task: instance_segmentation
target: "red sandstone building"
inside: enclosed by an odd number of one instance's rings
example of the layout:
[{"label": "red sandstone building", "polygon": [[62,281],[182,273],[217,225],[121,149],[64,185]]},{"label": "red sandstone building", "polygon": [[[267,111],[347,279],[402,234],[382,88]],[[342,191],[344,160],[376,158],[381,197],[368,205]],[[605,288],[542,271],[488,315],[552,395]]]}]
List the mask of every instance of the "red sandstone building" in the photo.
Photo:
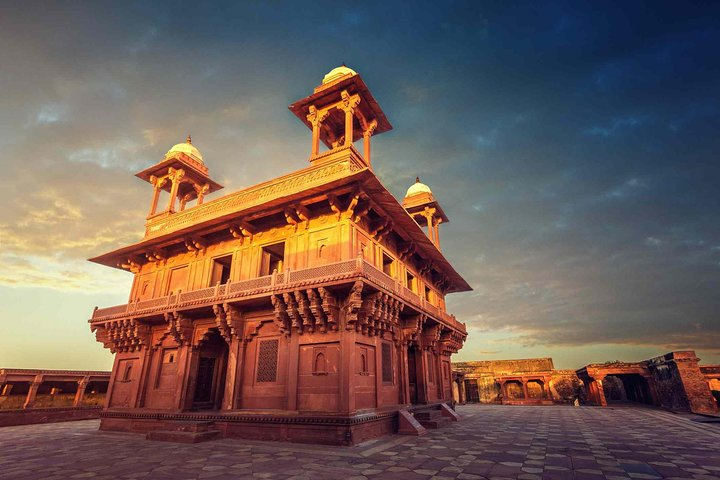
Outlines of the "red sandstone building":
[{"label": "red sandstone building", "polygon": [[[414,423],[405,411],[452,401],[450,356],[461,348],[467,335],[465,326],[445,311],[445,294],[471,290],[441,252],[438,225],[449,221],[429,188],[417,180],[400,204],[372,172],[370,138],[393,128],[359,75],[345,66],[333,69],[311,95],[288,107],[313,132],[309,167],[205,203],[205,196],[223,187],[211,179],[206,164],[191,140],[173,147],[162,161],[136,174],[154,187],[144,238],[139,242],[93,258],[94,262],[130,271],[135,276],[128,304],[94,310],[90,324],[96,338],[116,354],[101,429],[135,431],[216,430],[218,435],[331,443],[352,443],[397,430],[399,416],[404,427]],[[177,427],[177,422],[207,422],[200,428]],[[353,145],[360,142],[362,153]]]}]

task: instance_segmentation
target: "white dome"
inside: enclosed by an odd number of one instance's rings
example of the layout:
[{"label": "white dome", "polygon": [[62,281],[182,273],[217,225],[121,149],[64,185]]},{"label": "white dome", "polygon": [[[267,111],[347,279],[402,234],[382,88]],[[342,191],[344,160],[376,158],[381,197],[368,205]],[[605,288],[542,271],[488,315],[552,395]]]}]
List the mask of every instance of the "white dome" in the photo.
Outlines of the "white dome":
[{"label": "white dome", "polygon": [[433,194],[431,190],[426,184],[420,182],[419,178],[416,178],[416,182],[408,189],[406,194],[406,198],[415,195],[423,193]]},{"label": "white dome", "polygon": [[195,160],[203,164],[203,158],[201,154],[197,148],[191,143],[191,137],[188,135],[186,142],[177,144],[175,145],[166,153],[165,158],[169,158],[175,153],[183,153],[189,156]]},{"label": "white dome", "polygon": [[322,84],[326,84],[339,78],[346,75],[354,75],[358,74],[355,71],[344,65],[342,65],[333,69],[325,75],[322,81]]}]

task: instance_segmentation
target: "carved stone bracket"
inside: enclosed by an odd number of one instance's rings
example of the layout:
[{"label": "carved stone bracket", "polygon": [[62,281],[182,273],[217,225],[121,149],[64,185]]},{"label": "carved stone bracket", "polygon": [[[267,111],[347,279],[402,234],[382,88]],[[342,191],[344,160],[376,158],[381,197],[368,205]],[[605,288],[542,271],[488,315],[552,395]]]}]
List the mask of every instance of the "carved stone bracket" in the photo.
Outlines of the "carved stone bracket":
[{"label": "carved stone bracket", "polygon": [[288,313],[288,307],[282,296],[278,295],[272,295],[271,300],[274,310],[274,321],[282,333],[289,337],[291,330],[291,320]]},{"label": "carved stone bracket", "polygon": [[383,292],[374,292],[363,294],[363,284],[359,280],[353,287],[348,298],[347,306],[348,318],[346,328],[368,335],[382,335],[387,331],[392,332],[399,324],[399,314],[403,306],[400,301]]},{"label": "carved stone bracket", "polygon": [[324,333],[328,331],[337,331],[338,327],[337,300],[326,288],[319,288],[301,289],[279,295],[272,295],[272,301],[275,313],[275,322],[283,333],[289,335],[292,329],[299,334],[306,331],[310,333],[317,331]]},{"label": "carved stone bracket", "polygon": [[155,346],[159,346],[163,339],[168,336],[172,337],[180,346],[191,342],[192,338],[193,328],[192,320],[181,313],[176,311],[164,313],[164,316],[167,323],[167,327],[164,333]]},{"label": "carved stone bracket", "polygon": [[184,239],[185,245],[188,251],[196,254],[201,251],[205,251],[207,244],[205,240],[200,237],[192,237]]},{"label": "carved stone bracket", "polygon": [[405,318],[402,324],[402,341],[408,345],[414,345],[419,346],[421,338],[422,326],[427,318],[426,314],[420,314]]},{"label": "carved stone bracket", "polygon": [[438,344],[441,334],[441,324],[434,324],[430,325],[426,324],[423,328],[421,338],[422,336],[422,348],[426,350],[430,350],[434,353],[437,353]]},{"label": "carved stone bracket", "polygon": [[346,307],[347,319],[345,328],[348,330],[359,330],[357,323],[364,317],[362,292],[364,284],[360,281],[356,281],[353,286],[347,299]]},{"label": "carved stone bracket", "polygon": [[462,348],[466,335],[454,330],[446,329],[442,331],[439,342],[439,349],[441,354],[448,356],[458,352]]},{"label": "carved stone bracket", "polygon": [[90,328],[95,332],[97,341],[101,342],[105,348],[109,348],[112,353],[118,353],[138,351],[148,346],[150,342],[150,327],[133,319],[124,319],[108,322],[102,325],[94,325]]},{"label": "carved stone bracket", "polygon": [[248,223],[242,220],[234,225],[230,225],[229,230],[233,237],[238,239],[241,247],[246,239],[251,242],[255,233],[255,228]]},{"label": "carved stone bracket", "polygon": [[234,337],[239,338],[242,336],[242,315],[239,309],[227,303],[226,303],[221,305],[222,304],[213,305],[213,311],[215,314],[215,322],[219,332],[229,345]]}]

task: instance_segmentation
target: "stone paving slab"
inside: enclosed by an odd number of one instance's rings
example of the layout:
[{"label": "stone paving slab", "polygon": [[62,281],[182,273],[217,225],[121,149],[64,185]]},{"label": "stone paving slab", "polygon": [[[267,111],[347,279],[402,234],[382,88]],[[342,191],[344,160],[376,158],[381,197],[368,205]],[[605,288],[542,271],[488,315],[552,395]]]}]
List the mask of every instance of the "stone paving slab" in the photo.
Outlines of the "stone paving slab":
[{"label": "stone paving slab", "polygon": [[98,431],[98,420],[0,428],[0,479],[173,479],[341,479],[434,479],[608,480],[631,479],[720,479],[720,424],[695,423],[692,418],[644,408],[607,408],[556,406],[501,406],[467,405],[457,407],[462,421],[420,437],[389,436],[352,447],[339,447],[226,439],[194,445],[145,441],[144,435]]}]

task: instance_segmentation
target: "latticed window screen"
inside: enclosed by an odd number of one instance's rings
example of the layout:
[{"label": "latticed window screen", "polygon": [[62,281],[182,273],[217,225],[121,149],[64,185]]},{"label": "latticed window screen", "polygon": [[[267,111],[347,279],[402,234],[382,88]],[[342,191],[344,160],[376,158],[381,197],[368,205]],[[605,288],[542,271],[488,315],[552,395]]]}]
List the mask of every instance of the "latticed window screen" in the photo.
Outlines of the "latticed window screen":
[{"label": "latticed window screen", "polygon": [[259,342],[259,350],[256,381],[259,382],[275,382],[277,378],[278,349],[279,342],[276,338],[272,340],[264,340]]},{"label": "latticed window screen", "polygon": [[393,381],[392,356],[391,345],[387,343],[382,343],[382,381],[385,382],[392,383]]}]

